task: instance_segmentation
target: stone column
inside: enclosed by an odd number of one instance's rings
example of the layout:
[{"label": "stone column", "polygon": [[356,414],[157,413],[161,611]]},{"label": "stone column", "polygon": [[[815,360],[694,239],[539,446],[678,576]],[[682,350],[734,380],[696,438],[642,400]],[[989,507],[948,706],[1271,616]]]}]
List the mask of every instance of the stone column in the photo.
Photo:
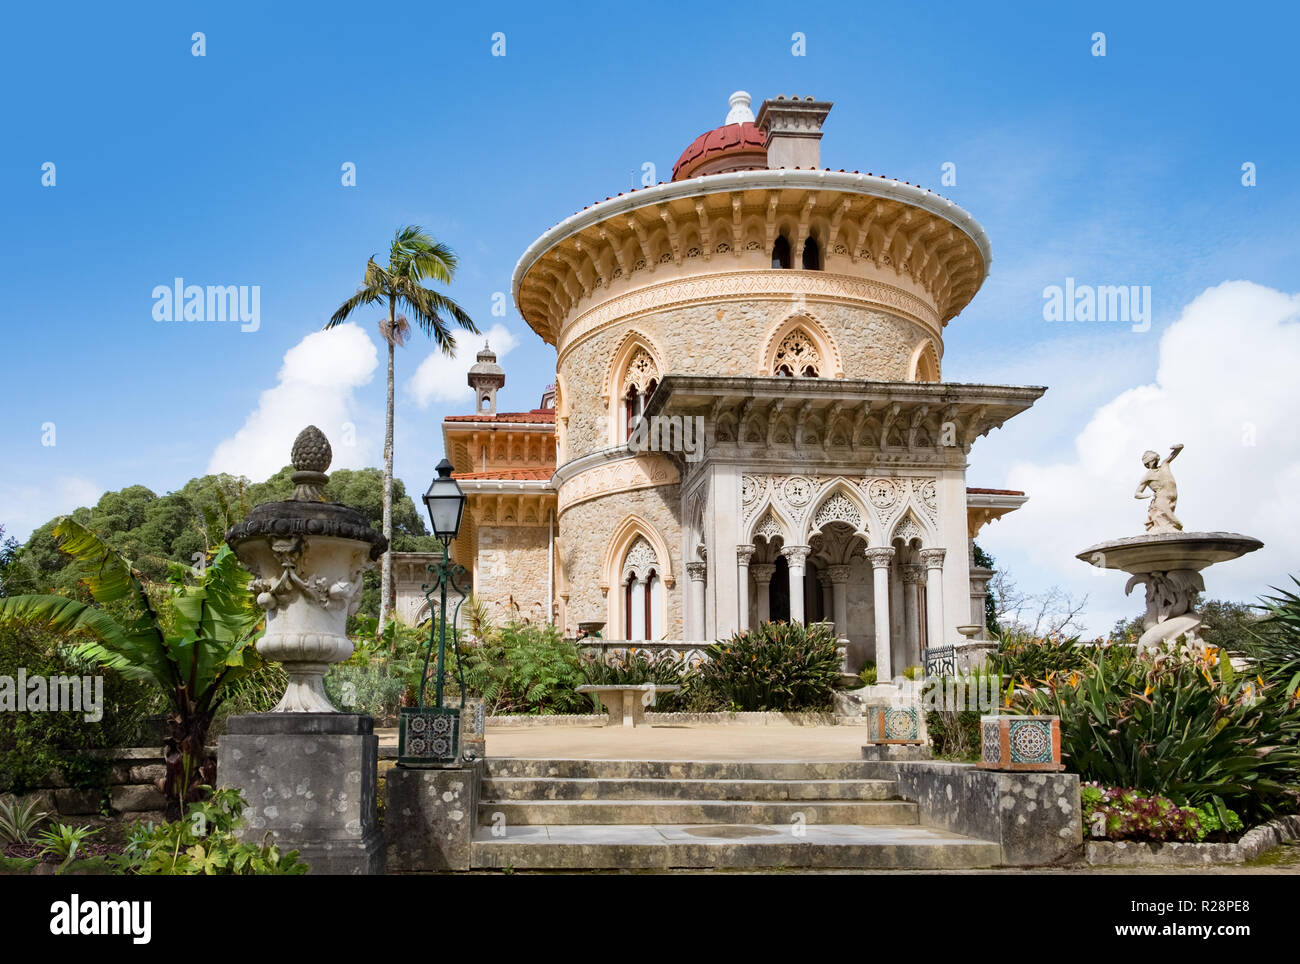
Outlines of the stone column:
[{"label": "stone column", "polygon": [[877,677],[878,682],[884,683],[892,679],[890,651],[889,579],[890,567],[895,551],[892,547],[873,547],[865,549],[865,554],[873,569],[873,598],[875,622],[875,642]]},{"label": "stone column", "polygon": [[804,624],[805,620],[804,593],[805,560],[811,551],[809,546],[787,546],[780,551],[786,559],[788,567],[790,614],[790,622]]},{"label": "stone column", "polygon": [[919,565],[906,565],[902,567],[903,599],[905,634],[903,651],[905,663],[914,645],[919,655],[920,645],[919,601],[919,588],[924,582],[924,568]]},{"label": "stone column", "polygon": [[832,605],[831,610],[837,636],[843,637],[847,636],[848,625],[847,604],[847,585],[850,578],[851,568],[847,565],[837,565],[828,567],[827,571],[831,584]]},{"label": "stone column", "polygon": [[737,593],[738,615],[737,628],[740,633],[749,630],[749,593],[750,561],[757,548],[752,545],[738,545],[736,549],[737,557]]},{"label": "stone column", "polygon": [[943,591],[943,570],[946,550],[942,548],[922,549],[920,554],[926,570],[927,616],[928,647],[942,646],[946,644],[946,634],[944,626]]},{"label": "stone column", "polygon": [[818,570],[818,581],[822,594],[822,601],[823,621],[832,621],[833,617],[833,591],[832,584],[828,572],[824,569]]},{"label": "stone column", "polygon": [[981,567],[971,567],[969,576],[970,596],[970,624],[980,626],[980,632],[973,638],[982,640],[987,638],[986,623],[986,599],[989,583],[995,574],[995,570]]},{"label": "stone column", "polygon": [[689,562],[685,567],[690,580],[688,632],[691,641],[703,641],[706,635],[705,604],[705,583],[708,563],[700,562]]},{"label": "stone column", "polygon": [[759,563],[748,566],[755,580],[756,592],[757,619],[760,623],[770,621],[771,617],[769,596],[770,592],[770,582],[776,570],[775,563]]}]

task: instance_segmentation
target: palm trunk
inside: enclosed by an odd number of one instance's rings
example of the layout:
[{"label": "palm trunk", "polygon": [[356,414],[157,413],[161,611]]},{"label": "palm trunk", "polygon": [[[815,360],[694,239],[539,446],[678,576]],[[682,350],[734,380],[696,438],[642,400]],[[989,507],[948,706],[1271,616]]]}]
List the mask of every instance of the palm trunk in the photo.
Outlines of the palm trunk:
[{"label": "palm trunk", "polygon": [[[387,383],[382,514],[382,529],[384,537],[391,543],[392,533],[392,482],[393,478],[395,350],[394,342],[395,326],[395,300],[390,299],[389,326],[389,336],[387,340]],[[385,630],[391,607],[392,555],[391,548],[382,556],[381,577],[381,590],[378,631],[381,637]],[[390,642],[395,646],[395,637]]]}]

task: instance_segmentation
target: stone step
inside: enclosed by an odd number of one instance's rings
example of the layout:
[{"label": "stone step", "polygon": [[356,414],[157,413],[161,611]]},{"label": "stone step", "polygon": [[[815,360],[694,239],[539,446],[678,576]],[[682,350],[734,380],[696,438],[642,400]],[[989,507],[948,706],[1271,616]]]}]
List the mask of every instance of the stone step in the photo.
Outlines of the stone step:
[{"label": "stone step", "polygon": [[859,760],[802,762],[792,761],[692,761],[618,760],[490,758],[485,761],[486,777],[522,777],[703,780],[718,779],[786,780],[868,779],[891,775],[888,767],[875,762]]},{"label": "stone step", "polygon": [[918,809],[915,804],[900,800],[834,801],[640,800],[602,799],[581,800],[482,801],[479,808],[479,823],[484,826],[655,825],[755,824],[794,825],[797,820],[806,825],[834,824],[863,826],[914,825],[918,823]]},{"label": "stone step", "polygon": [[961,869],[997,866],[1001,849],[994,843],[918,826],[880,826],[808,825],[799,836],[789,824],[777,825],[637,825],[505,826],[496,837],[490,827],[479,827],[471,847],[472,865],[477,868],[548,869],[650,869],[693,868],[730,869],[763,868],[806,869]]},{"label": "stone step", "polygon": [[890,780],[842,779],[674,779],[517,777],[488,777],[482,782],[481,799],[503,801],[568,800],[698,800],[765,801],[798,800],[803,801],[886,800],[897,798],[896,783]]}]

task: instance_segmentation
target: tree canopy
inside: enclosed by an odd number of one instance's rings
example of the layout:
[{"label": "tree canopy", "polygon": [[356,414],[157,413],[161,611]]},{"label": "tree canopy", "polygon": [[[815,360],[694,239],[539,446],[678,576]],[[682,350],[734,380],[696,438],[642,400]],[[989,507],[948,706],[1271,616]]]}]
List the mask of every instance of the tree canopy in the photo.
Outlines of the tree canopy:
[{"label": "tree canopy", "polygon": [[[111,549],[127,558],[150,580],[164,580],[170,563],[193,564],[196,554],[221,543],[226,529],[240,521],[255,504],[289,498],[294,490],[288,465],[267,480],[251,484],[246,478],[221,473],[191,479],[180,489],[160,496],[141,484],[105,493],[93,507],[81,507],[70,514],[74,520],[97,533]],[[69,557],[56,548],[53,519],[34,531],[23,547],[10,546],[3,559],[2,594],[53,592],[77,595],[77,574]],[[352,506],[364,514],[376,530],[382,526],[383,477],[379,468],[334,471],[323,491],[327,500]],[[400,480],[394,479],[393,548],[397,551],[433,550],[438,546]]]}]

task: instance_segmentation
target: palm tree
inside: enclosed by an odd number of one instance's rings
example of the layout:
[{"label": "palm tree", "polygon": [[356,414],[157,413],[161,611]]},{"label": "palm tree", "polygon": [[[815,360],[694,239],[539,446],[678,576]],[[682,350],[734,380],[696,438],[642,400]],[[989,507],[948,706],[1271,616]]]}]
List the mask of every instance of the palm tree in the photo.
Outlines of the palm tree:
[{"label": "palm tree", "polygon": [[66,516],[54,528],[60,550],[74,557],[80,579],[98,606],[60,595],[21,595],[0,599],[0,626],[23,626],[50,632],[69,641],[83,637],[75,652],[134,679],[152,680],[165,692],[171,705],[163,751],[166,770],[157,787],[166,795],[168,820],[179,818],[187,802],[200,798],[203,786],[215,784],[215,765],[206,752],[207,735],[216,711],[237,681],[253,675],[263,664],[254,644],[264,628],[264,616],[247,587],[250,577],[227,546],[222,546],[206,563],[196,584],[189,584],[182,567],[174,563],[166,595],[167,608],[160,614],[140,572],[92,531]]},{"label": "palm tree", "polygon": [[[362,284],[356,293],[342,304],[324,327],[328,330],[344,322],[359,306],[377,303],[387,304],[388,316],[379,324],[379,331],[387,346],[387,387],[384,456],[382,526],[384,536],[391,541],[394,425],[394,367],[395,347],[403,343],[410,328],[406,318],[398,314],[399,305],[409,312],[423,331],[431,337],[444,354],[452,355],[456,344],[448,318],[467,331],[477,334],[479,330],[466,312],[452,299],[420,284],[426,278],[445,284],[451,283],[458,264],[457,257],[450,247],[435,240],[418,226],[410,225],[397,230],[391,244],[387,269],[378,265],[372,255],[367,264]],[[383,634],[391,607],[391,551],[383,555],[378,633]]]}]

